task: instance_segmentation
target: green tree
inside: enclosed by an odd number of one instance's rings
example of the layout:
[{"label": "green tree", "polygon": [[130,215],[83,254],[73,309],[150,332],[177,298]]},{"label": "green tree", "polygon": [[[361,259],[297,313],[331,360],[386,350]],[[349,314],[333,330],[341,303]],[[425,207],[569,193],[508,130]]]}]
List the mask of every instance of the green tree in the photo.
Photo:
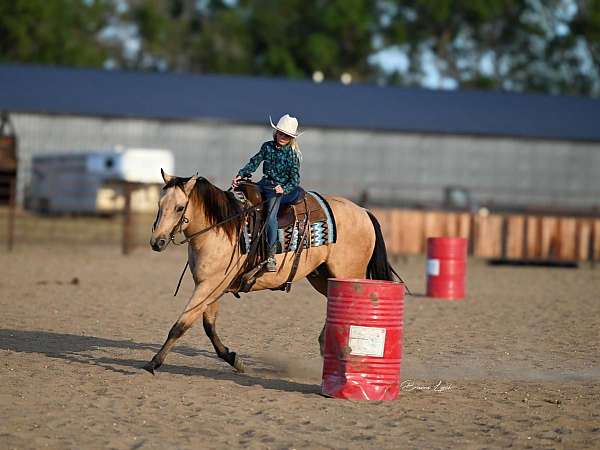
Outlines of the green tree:
[{"label": "green tree", "polygon": [[75,66],[102,66],[106,59],[107,49],[99,44],[98,34],[106,25],[113,9],[112,2],[101,0],[12,0],[0,2],[0,62],[14,62],[70,65]]},{"label": "green tree", "polygon": [[570,41],[568,47],[578,49],[580,53],[584,53],[587,57],[589,63],[576,73],[571,82],[581,85],[580,90],[585,93],[589,89],[587,88],[591,83],[591,92],[600,96],[600,0],[580,0],[575,2],[577,9],[569,23]]},{"label": "green tree", "polygon": [[[270,0],[246,1],[249,12],[249,26],[254,36],[255,53],[260,57],[255,61],[257,70],[272,74],[310,77],[314,71],[321,70],[327,77],[337,79],[343,72],[348,72],[356,79],[370,79],[376,71],[368,62],[368,58],[374,50],[373,39],[377,29],[378,19],[377,2],[372,0],[344,0],[314,1],[290,0],[284,1]],[[291,61],[286,64],[279,63],[286,60]]]},{"label": "green tree", "polygon": [[138,26],[144,56],[134,63],[142,67],[149,62],[151,67],[159,60],[165,60],[169,67],[179,70],[226,73],[240,73],[297,77],[310,77],[315,70],[321,70],[327,76],[336,78],[348,71],[355,79],[368,79],[376,73],[376,69],[368,63],[368,57],[374,51],[373,38],[378,22],[377,0],[240,0],[236,2],[226,2],[214,0],[201,3],[182,0],[159,1],[155,0],[130,0],[130,16]]},{"label": "green tree", "polygon": [[600,12],[600,0],[474,0],[467,2],[455,0],[414,0],[386,2],[388,21],[384,33],[386,45],[396,46],[404,51],[410,61],[407,79],[418,85],[424,79],[425,57],[432,61],[440,75],[464,87],[577,94],[599,94],[600,90],[598,85]]},{"label": "green tree", "polygon": [[[149,70],[165,70],[207,73],[248,74],[308,78],[319,69],[327,79],[337,80],[347,71],[354,80],[374,81],[405,85],[425,85],[432,69],[449,84],[464,87],[592,95],[600,95],[600,0],[199,0],[0,0],[0,62],[26,62],[100,67],[105,66]],[[373,61],[378,51],[394,49],[408,60],[407,68],[388,73]]]}]

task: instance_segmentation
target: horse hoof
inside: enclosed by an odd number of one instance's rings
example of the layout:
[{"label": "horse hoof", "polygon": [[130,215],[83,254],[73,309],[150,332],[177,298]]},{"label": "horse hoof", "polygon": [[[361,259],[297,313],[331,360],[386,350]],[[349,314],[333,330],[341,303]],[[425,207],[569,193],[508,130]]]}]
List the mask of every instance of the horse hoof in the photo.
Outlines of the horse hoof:
[{"label": "horse hoof", "polygon": [[241,373],[244,373],[245,371],[245,366],[241,358],[238,357],[236,353],[234,360],[234,362],[233,366],[235,370]]},{"label": "horse hoof", "polygon": [[153,363],[152,362],[148,362],[150,363],[145,364],[142,368],[154,376],[155,374],[154,370],[155,368]]}]

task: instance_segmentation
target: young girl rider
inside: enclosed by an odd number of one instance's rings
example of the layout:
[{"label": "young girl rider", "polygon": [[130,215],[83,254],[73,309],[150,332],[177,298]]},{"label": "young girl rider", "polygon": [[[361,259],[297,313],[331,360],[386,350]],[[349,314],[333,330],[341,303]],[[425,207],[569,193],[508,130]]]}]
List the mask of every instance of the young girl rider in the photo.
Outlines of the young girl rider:
[{"label": "young girl rider", "polygon": [[263,178],[257,183],[263,194],[264,198],[268,200],[265,207],[270,213],[268,217],[266,230],[268,246],[268,258],[266,266],[267,271],[272,272],[277,271],[275,256],[277,237],[277,213],[281,205],[295,202],[299,195],[299,185],[300,177],[299,170],[302,157],[296,139],[299,135],[297,119],[287,114],[280,118],[276,126],[271,120],[271,125],[274,129],[273,140],[263,143],[259,152],[253,156],[250,160],[238,173],[233,179],[232,186],[236,187],[241,178],[249,177],[263,161]]}]

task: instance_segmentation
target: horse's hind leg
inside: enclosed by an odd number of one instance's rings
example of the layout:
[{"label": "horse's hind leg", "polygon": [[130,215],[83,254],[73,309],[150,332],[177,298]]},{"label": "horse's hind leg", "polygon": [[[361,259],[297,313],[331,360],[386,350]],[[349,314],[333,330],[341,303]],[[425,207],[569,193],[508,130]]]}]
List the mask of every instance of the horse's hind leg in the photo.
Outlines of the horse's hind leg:
[{"label": "horse's hind leg", "polygon": [[226,346],[224,346],[216,332],[216,320],[219,308],[219,302],[215,301],[208,306],[203,315],[203,323],[204,329],[212,344],[218,356],[240,372],[244,372],[245,368],[243,362],[235,352],[231,352]]},{"label": "horse's hind leg", "polygon": [[[322,264],[313,272],[307,276],[308,280],[315,289],[325,296],[327,295],[328,278],[332,277],[343,278],[365,278],[367,260],[366,262],[363,257],[349,264],[340,259],[330,258],[327,262]],[[321,357],[324,353],[326,323],[324,325],[318,339]]]}]

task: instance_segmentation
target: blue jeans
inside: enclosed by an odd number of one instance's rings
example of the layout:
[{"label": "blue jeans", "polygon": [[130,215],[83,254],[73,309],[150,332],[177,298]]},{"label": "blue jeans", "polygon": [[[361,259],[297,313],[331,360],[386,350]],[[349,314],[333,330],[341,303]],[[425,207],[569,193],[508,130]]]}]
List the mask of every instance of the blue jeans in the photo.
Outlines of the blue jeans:
[{"label": "blue jeans", "polygon": [[268,200],[265,207],[267,212],[269,212],[267,219],[266,231],[267,235],[267,242],[270,249],[277,241],[277,228],[278,230],[277,216],[280,206],[283,205],[293,203],[297,200],[299,193],[298,187],[286,195],[275,195],[274,186],[268,182],[261,180],[258,184],[265,199]]}]

